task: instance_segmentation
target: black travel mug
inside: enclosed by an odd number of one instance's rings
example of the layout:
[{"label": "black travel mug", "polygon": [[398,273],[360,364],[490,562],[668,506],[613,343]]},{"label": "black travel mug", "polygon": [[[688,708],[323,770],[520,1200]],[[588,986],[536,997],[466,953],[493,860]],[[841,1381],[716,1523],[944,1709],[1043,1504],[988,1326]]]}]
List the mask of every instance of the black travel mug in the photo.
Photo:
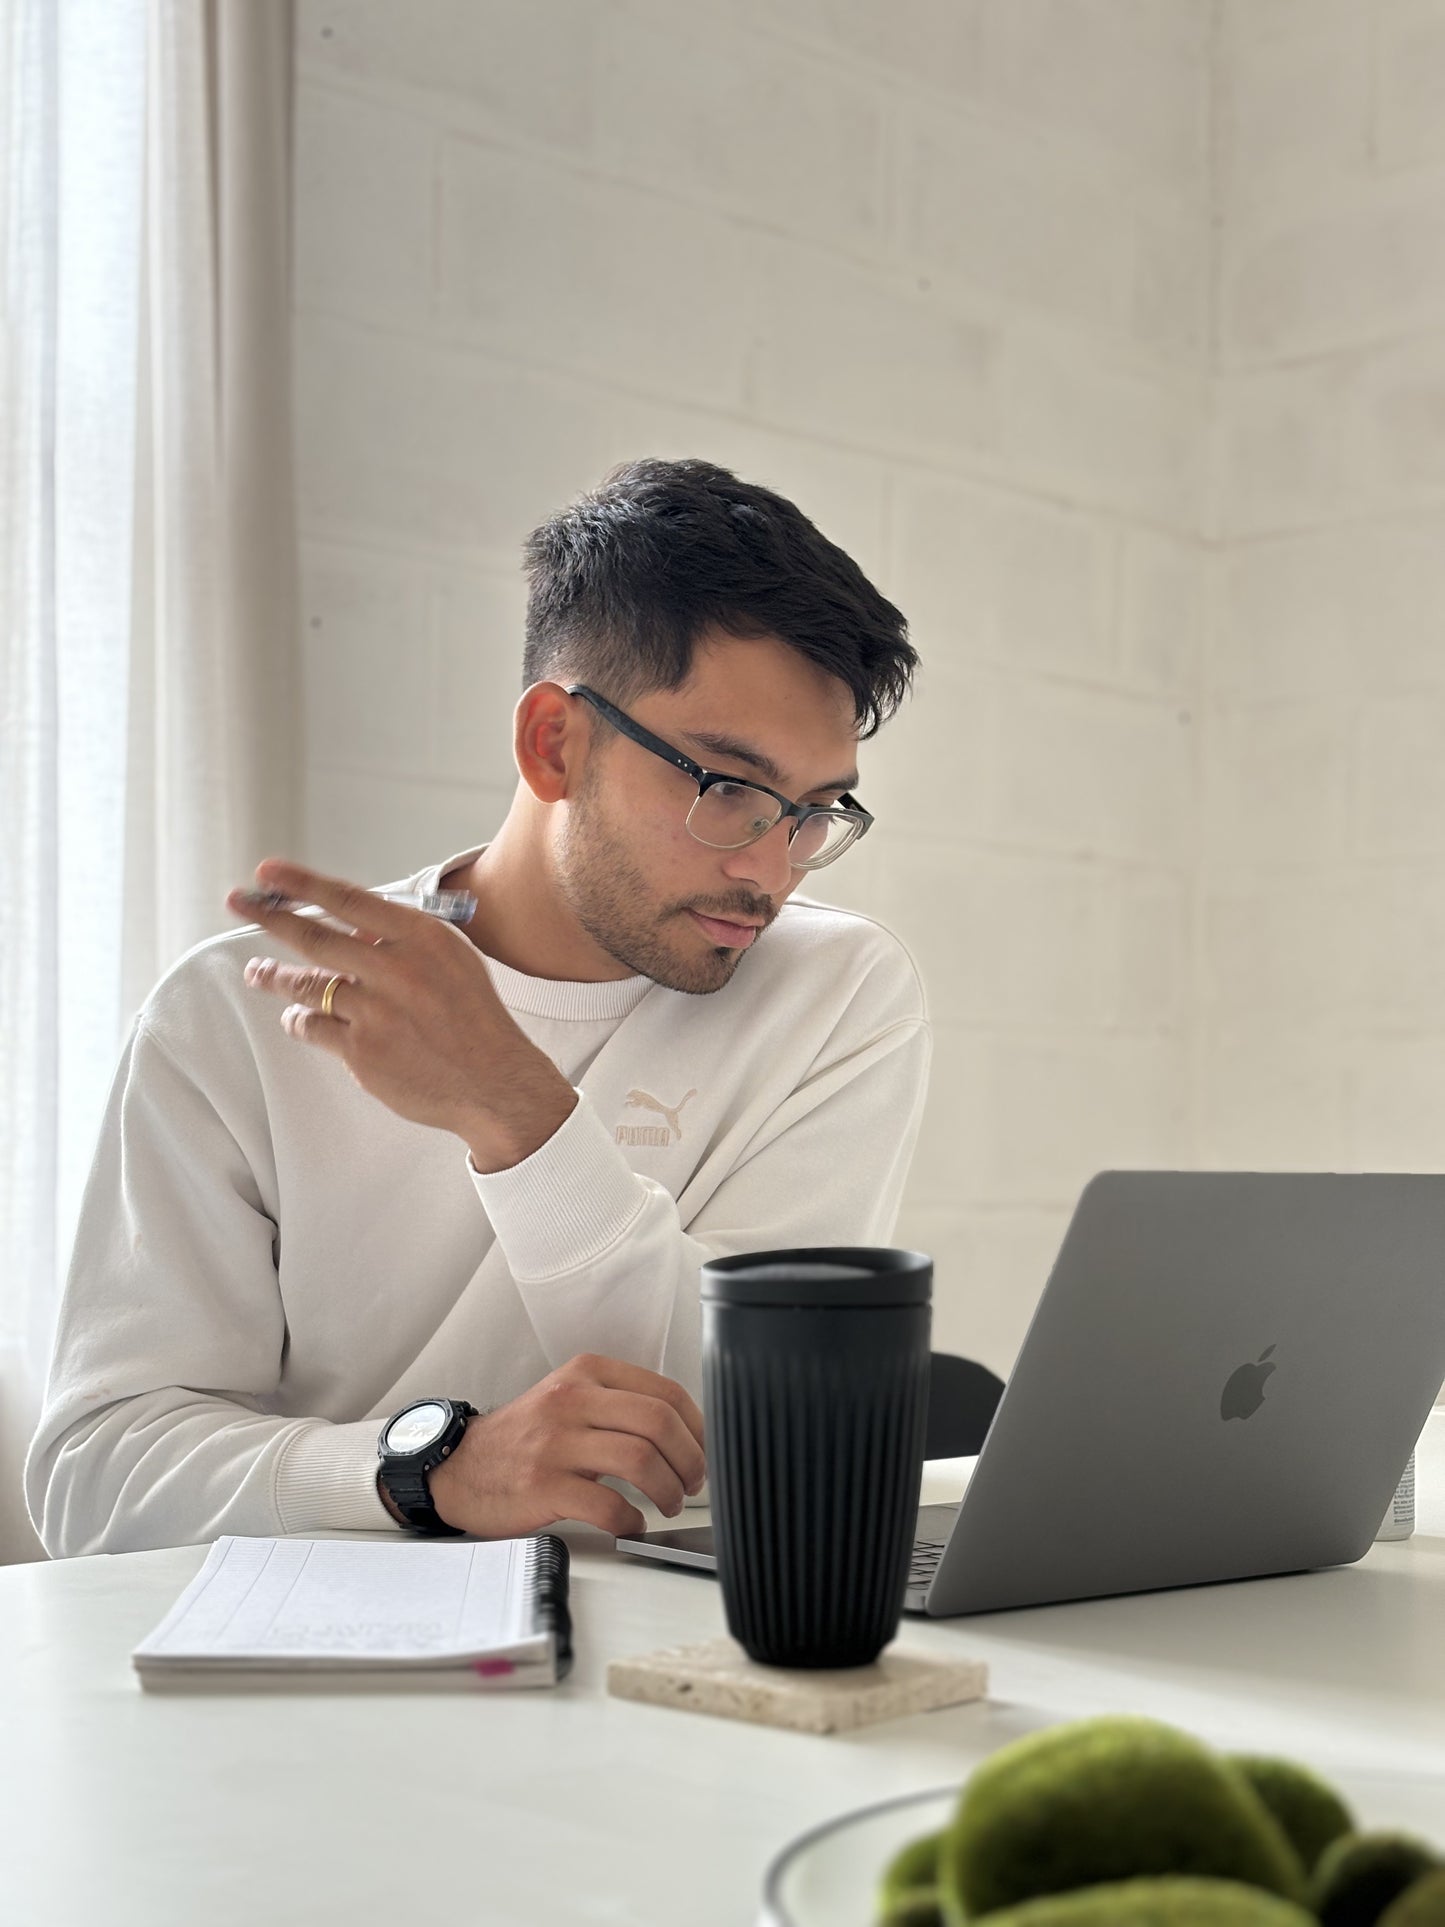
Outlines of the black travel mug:
[{"label": "black travel mug", "polygon": [[894,1636],[901,1614],[916,1526],[928,1400],[932,1259],[922,1253],[884,1248],[824,1247],[741,1254],[708,1262],[701,1267],[703,1389],[714,1537],[728,1630],[755,1661],[799,1669],[867,1665]]}]

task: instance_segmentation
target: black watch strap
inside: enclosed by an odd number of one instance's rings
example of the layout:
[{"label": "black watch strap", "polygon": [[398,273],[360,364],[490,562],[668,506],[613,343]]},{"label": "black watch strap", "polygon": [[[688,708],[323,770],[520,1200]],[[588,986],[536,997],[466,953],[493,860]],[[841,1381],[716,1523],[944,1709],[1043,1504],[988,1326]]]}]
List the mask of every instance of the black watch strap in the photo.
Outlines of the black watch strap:
[{"label": "black watch strap", "polygon": [[457,1448],[469,1419],[478,1415],[478,1409],[467,1401],[429,1400],[414,1403],[439,1403],[448,1408],[449,1421],[441,1435],[422,1452],[408,1455],[387,1452],[386,1435],[399,1413],[392,1416],[382,1428],[378,1446],[380,1465],[379,1477],[385,1491],[412,1531],[425,1536],[463,1536],[463,1530],[445,1523],[437,1512],[429,1490],[428,1474]]}]

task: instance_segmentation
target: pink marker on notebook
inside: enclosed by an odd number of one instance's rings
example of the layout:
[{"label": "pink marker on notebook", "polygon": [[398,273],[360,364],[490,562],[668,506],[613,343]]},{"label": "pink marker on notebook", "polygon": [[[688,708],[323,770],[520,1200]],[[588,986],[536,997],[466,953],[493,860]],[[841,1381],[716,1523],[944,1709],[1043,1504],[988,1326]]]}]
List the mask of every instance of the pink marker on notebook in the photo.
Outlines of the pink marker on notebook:
[{"label": "pink marker on notebook", "polygon": [[515,1671],[515,1665],[512,1660],[504,1658],[491,1658],[474,1662],[474,1670],[481,1676],[485,1678],[505,1676]]}]

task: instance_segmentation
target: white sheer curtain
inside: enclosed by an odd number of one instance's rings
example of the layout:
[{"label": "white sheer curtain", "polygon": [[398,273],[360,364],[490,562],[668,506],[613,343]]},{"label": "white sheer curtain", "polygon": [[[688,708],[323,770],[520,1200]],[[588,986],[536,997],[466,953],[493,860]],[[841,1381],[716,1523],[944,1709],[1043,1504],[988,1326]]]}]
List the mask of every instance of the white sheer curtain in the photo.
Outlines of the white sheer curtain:
[{"label": "white sheer curtain", "polygon": [[221,897],[267,851],[295,846],[298,688],[289,410],[290,0],[0,0],[0,243],[6,272],[0,334],[0,1086],[0,1560],[37,1553],[19,1501],[19,1462],[38,1408],[58,1292],[101,1110],[123,1034],[154,978],[191,944],[226,924]]}]

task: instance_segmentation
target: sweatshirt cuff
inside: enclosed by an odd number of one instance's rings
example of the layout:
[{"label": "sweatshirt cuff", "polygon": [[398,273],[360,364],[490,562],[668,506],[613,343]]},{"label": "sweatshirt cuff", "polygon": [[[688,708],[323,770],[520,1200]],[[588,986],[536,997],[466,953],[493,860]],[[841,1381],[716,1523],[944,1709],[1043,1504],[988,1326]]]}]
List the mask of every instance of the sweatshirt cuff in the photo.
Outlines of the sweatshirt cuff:
[{"label": "sweatshirt cuff", "polygon": [[516,1281],[551,1278],[593,1262],[624,1236],[646,1205],[647,1186],[627,1162],[588,1097],[579,1090],[577,1104],[550,1139],[520,1163],[501,1172],[479,1173],[468,1157],[468,1170]]},{"label": "sweatshirt cuff", "polygon": [[275,1471],[275,1503],[282,1533],[293,1534],[323,1529],[402,1530],[383,1502],[377,1488],[379,1420],[369,1419],[350,1423],[308,1422],[297,1428],[283,1446]]}]

